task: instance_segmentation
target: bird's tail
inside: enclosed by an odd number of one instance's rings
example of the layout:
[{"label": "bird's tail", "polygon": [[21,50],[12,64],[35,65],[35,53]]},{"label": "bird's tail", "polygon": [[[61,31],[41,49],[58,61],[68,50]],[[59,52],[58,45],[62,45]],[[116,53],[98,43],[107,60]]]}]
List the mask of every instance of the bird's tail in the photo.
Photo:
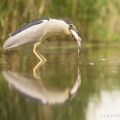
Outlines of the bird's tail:
[{"label": "bird's tail", "polygon": [[19,46],[15,43],[14,44],[14,39],[13,41],[11,37],[10,37],[4,42],[3,49],[5,50],[15,47]]}]

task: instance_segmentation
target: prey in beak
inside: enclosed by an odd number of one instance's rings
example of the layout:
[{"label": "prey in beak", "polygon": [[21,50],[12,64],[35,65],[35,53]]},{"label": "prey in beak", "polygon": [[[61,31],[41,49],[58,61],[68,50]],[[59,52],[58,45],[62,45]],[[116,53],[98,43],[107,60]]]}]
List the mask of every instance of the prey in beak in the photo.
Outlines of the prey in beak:
[{"label": "prey in beak", "polygon": [[71,28],[71,25],[69,29],[73,38],[77,43],[78,45],[78,54],[79,54],[81,46],[81,38],[77,30],[72,26]]}]

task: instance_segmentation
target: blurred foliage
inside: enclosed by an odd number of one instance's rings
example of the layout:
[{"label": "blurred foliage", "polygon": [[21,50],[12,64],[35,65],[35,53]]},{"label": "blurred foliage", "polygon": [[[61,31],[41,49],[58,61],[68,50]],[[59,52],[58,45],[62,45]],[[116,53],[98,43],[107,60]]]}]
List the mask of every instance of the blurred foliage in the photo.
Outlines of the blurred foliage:
[{"label": "blurred foliage", "polygon": [[[120,1],[118,0],[69,0],[48,0],[50,1],[44,0],[11,0],[2,0],[0,4],[0,39],[1,39],[0,43],[3,44],[3,43],[8,36],[10,32],[14,31],[17,28],[23,24],[32,20],[42,17],[61,18],[66,18],[72,21],[75,25],[80,33],[82,37],[83,41],[91,41],[89,42],[95,41],[93,42],[100,41],[115,41],[119,40],[120,28],[120,20],[119,22],[120,16]],[[65,35],[62,39],[67,39]]]}]

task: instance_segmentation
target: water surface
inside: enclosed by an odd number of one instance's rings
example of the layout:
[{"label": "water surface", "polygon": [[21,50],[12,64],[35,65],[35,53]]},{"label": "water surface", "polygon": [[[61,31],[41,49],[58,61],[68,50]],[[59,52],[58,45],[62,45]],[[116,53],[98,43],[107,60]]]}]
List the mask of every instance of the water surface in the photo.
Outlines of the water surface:
[{"label": "water surface", "polygon": [[48,61],[41,63],[32,52],[32,47],[23,47],[12,49],[9,51],[0,51],[0,100],[0,119],[3,120],[90,120],[111,119],[116,120],[120,119],[120,56],[120,46],[104,45],[97,46],[95,45],[90,46],[84,45],[83,46],[79,56],[78,56],[76,47],[69,47],[67,48],[63,46],[61,47],[56,45],[56,48],[53,49],[53,46],[49,46],[48,48],[42,47],[44,48],[40,49],[41,53]]}]

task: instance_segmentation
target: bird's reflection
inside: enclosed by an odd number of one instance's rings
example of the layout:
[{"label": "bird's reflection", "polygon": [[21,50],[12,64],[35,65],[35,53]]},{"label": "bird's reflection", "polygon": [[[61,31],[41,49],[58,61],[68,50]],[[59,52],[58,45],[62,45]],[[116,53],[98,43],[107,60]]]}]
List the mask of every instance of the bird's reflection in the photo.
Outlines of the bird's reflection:
[{"label": "bird's reflection", "polygon": [[3,72],[4,76],[4,78],[8,81],[9,85],[9,87],[13,89],[15,91],[21,94],[21,95],[31,99],[35,101],[40,102],[43,104],[58,104],[63,103],[69,100],[74,96],[81,84],[81,77],[79,69],[78,70],[77,77],[74,81],[71,87],[69,88],[65,88],[65,89],[61,91],[62,90],[57,90],[57,91],[53,89],[52,90],[48,88],[43,84],[42,80],[37,74],[37,72],[40,66],[44,64],[43,62],[39,62],[33,69],[34,78],[30,78],[28,75],[27,77],[17,73],[9,71],[5,71]]}]

